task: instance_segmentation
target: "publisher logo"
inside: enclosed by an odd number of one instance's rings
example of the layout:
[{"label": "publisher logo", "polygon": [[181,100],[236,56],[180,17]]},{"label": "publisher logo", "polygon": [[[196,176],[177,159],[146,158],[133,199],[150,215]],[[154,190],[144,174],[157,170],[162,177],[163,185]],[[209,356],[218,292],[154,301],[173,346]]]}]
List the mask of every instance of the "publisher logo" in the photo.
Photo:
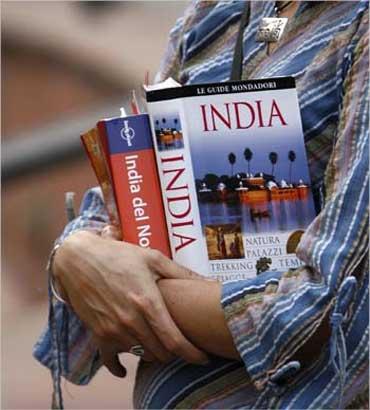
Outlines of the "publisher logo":
[{"label": "publisher logo", "polygon": [[132,145],[132,140],[133,140],[135,136],[135,132],[133,128],[131,127],[129,127],[128,121],[124,121],[124,127],[122,128],[120,133],[123,140],[124,139],[126,141],[128,146],[131,147]]}]

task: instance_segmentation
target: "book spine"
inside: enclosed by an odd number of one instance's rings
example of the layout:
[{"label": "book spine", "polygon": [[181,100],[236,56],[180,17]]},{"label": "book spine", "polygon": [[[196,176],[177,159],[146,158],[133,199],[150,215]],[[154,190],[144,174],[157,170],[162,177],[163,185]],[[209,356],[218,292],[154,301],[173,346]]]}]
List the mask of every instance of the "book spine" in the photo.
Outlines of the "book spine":
[{"label": "book spine", "polygon": [[171,255],[166,224],[163,209],[163,205],[151,135],[148,116],[144,114],[101,121],[97,125],[102,139],[108,153],[108,157],[122,230],[122,239],[145,248],[155,248],[170,258]]},{"label": "book spine", "polygon": [[120,226],[120,224],[111,178],[109,167],[100,143],[100,136],[97,127],[92,129],[81,135],[81,140],[102,191],[105,204],[109,218],[112,224],[116,226]]},{"label": "book spine", "polygon": [[173,100],[170,105],[166,102],[159,102],[148,103],[148,111],[151,119],[153,140],[157,161],[158,170],[161,186],[170,244],[173,259],[180,264],[202,275],[208,275],[209,268],[204,237],[203,236],[197,199],[191,157],[182,104],[180,100]]}]

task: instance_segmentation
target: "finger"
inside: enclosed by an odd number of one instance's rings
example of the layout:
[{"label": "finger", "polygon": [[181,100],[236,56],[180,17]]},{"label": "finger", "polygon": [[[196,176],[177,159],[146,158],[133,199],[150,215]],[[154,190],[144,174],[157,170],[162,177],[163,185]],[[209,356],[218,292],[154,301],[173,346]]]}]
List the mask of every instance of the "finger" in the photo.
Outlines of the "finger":
[{"label": "finger", "polygon": [[176,263],[162,254],[158,252],[155,257],[156,260],[154,268],[162,278],[182,279],[205,280],[206,278],[183,266]]},{"label": "finger", "polygon": [[104,364],[112,374],[118,377],[122,378],[126,376],[127,372],[125,368],[120,362],[118,355],[118,354],[112,352],[108,350],[107,351],[104,347],[100,349],[100,351],[101,357]]},{"label": "finger", "polygon": [[119,228],[113,225],[106,225],[103,229],[101,233],[101,237],[108,239],[120,240],[121,238],[121,232]]},{"label": "finger", "polygon": [[161,341],[160,341],[144,318],[139,315],[135,320],[135,329],[130,329],[135,338],[138,342],[144,349],[145,353],[144,358],[148,359],[157,360],[165,363],[172,360],[176,357],[164,347]]},{"label": "finger", "polygon": [[144,361],[151,362],[157,360],[155,356],[151,351],[151,350],[144,346],[141,341],[131,335],[127,330],[128,329],[124,329],[122,333],[124,337],[120,336],[120,339],[116,338],[115,344],[119,349],[120,352],[124,352],[134,354],[130,352],[130,351],[133,346],[142,345],[144,349],[144,356],[140,356]]},{"label": "finger", "polygon": [[156,303],[154,303],[152,307],[144,312],[145,317],[149,325],[162,344],[169,351],[176,356],[184,359],[185,361],[196,364],[207,364],[209,361],[207,355],[186,339],[173,320],[168,311],[160,292],[158,291],[156,298]]}]

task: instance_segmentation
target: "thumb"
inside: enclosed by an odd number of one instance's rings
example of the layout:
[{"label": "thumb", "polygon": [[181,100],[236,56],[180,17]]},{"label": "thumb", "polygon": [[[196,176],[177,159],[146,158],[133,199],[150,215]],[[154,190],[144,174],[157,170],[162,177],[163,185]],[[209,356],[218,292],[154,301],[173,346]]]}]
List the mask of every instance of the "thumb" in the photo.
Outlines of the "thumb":
[{"label": "thumb", "polygon": [[101,356],[103,364],[107,367],[110,372],[115,376],[122,378],[126,376],[127,372],[124,366],[120,363],[119,359],[118,354],[113,353],[102,348],[100,351]]},{"label": "thumb", "polygon": [[113,225],[111,225],[109,224],[104,227],[101,233],[101,237],[108,239],[119,240],[121,240],[121,232],[119,228]]}]

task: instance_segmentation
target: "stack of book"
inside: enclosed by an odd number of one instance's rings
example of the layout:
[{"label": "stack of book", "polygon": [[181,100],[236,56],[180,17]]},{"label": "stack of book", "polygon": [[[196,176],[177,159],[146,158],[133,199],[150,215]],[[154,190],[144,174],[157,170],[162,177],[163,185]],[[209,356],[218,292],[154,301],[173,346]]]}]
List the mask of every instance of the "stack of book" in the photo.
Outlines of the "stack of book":
[{"label": "stack of book", "polygon": [[95,127],[81,137],[102,191],[108,213],[113,225],[120,226],[123,240],[142,246],[157,249],[181,264],[203,275],[224,281],[250,278],[267,270],[283,271],[301,266],[301,261],[295,256],[295,250],[304,231],[315,215],[297,95],[293,77],[282,77],[262,80],[181,86],[171,79],[161,84],[145,87],[147,114],[140,114],[135,103],[132,115],[100,120]]}]

